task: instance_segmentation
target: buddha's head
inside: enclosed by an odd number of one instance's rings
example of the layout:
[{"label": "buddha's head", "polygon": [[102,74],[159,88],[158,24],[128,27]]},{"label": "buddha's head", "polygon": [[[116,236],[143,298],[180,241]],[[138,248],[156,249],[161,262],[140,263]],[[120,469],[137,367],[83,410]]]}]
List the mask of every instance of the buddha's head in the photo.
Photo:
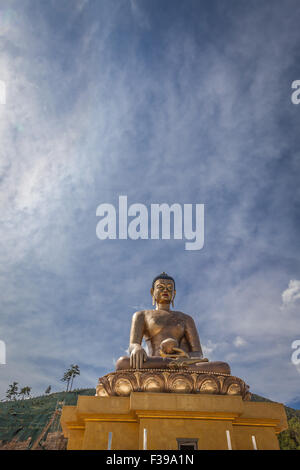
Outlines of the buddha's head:
[{"label": "buddha's head", "polygon": [[150,292],[153,299],[153,306],[155,303],[160,304],[168,304],[173,303],[176,294],[175,285],[175,280],[164,272],[154,278],[152,283],[152,287]]}]

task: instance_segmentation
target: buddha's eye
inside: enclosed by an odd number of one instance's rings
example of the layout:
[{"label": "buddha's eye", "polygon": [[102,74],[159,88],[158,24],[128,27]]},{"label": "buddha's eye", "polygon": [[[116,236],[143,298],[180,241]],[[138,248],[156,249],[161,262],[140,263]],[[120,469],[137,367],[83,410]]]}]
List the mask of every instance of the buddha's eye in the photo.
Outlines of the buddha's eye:
[{"label": "buddha's eye", "polygon": [[171,285],[166,286],[164,285],[158,285],[157,288],[159,290],[164,290],[166,287],[168,291],[172,291],[173,290],[173,286]]}]

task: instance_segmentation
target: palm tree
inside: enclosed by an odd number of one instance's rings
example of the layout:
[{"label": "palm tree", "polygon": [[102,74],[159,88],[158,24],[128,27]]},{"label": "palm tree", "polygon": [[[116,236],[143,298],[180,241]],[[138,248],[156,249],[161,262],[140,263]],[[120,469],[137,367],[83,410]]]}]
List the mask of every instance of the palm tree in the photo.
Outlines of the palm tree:
[{"label": "palm tree", "polygon": [[22,396],[22,399],[24,399],[27,394],[28,398],[30,396],[31,388],[32,387],[27,386],[25,387],[23,387],[18,394]]},{"label": "palm tree", "polygon": [[67,384],[66,392],[67,390],[68,392],[69,385],[71,378],[70,370],[67,370],[64,374],[62,378],[61,379],[62,382],[66,382]]},{"label": "palm tree", "polygon": [[12,382],[14,383],[10,384],[8,389],[6,393],[6,397],[9,401],[10,400],[13,398],[15,400],[18,393],[18,383],[16,382]]},{"label": "palm tree", "polygon": [[70,371],[71,379],[70,392],[72,389],[73,381],[76,376],[76,375],[80,375],[80,370],[78,365],[71,365]]},{"label": "palm tree", "polygon": [[26,387],[25,387],[21,388],[21,389],[18,394],[18,395],[22,397],[22,399],[24,399],[26,392]]},{"label": "palm tree", "polygon": [[[70,367],[64,374],[63,378],[60,380],[67,383],[67,386],[66,391],[71,391],[72,389],[73,381],[76,375],[80,375],[80,370],[78,365],[74,365],[74,364],[70,366]],[[70,389],[69,387],[70,385]]]}]

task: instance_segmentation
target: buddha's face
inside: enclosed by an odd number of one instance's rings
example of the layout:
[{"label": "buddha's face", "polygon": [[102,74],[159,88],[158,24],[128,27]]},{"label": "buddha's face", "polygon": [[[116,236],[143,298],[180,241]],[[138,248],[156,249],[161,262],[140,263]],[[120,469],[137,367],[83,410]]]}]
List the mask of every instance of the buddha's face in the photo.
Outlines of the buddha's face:
[{"label": "buddha's face", "polygon": [[174,285],[173,281],[164,279],[159,279],[155,282],[154,287],[154,289],[151,289],[151,294],[155,299],[156,302],[160,304],[170,304],[173,299],[174,299],[176,292],[174,289]]}]

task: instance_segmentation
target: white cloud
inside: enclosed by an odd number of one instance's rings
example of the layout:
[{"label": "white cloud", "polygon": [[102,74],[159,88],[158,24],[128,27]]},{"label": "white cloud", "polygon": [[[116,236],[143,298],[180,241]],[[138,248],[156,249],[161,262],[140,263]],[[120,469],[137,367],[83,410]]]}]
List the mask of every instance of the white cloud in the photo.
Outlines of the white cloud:
[{"label": "white cloud", "polygon": [[284,291],[283,290],[282,297],[283,307],[294,307],[300,300],[300,281],[298,280],[290,280],[288,288]]},{"label": "white cloud", "polygon": [[210,355],[218,348],[218,344],[216,343],[214,343],[210,340],[208,340],[207,343],[203,344],[202,345],[203,356],[209,358]]},{"label": "white cloud", "polygon": [[238,336],[234,339],[233,343],[235,347],[236,346],[237,348],[245,346],[247,343],[242,337]]}]

